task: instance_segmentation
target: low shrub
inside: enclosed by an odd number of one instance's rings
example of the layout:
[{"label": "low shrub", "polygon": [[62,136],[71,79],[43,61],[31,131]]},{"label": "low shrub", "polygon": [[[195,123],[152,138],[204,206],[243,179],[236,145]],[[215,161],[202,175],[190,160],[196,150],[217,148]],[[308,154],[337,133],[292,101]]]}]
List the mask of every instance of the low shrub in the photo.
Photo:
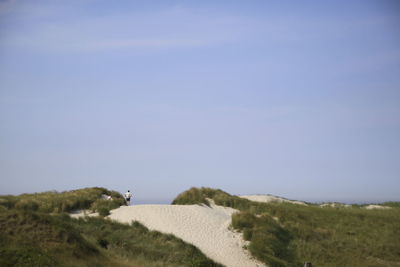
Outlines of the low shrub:
[{"label": "low shrub", "polygon": [[105,239],[99,239],[97,242],[98,245],[103,248],[107,249],[109,244],[109,242]]},{"label": "low shrub", "polygon": [[108,208],[102,207],[98,209],[98,212],[101,217],[104,217],[110,215],[110,210]]},{"label": "low shrub", "polygon": [[104,199],[99,199],[92,203],[92,204],[90,208],[93,212],[99,212],[100,215],[105,214],[107,213],[107,215],[103,215],[106,216],[110,214],[109,211],[113,209],[115,209],[121,206],[124,202],[124,200],[114,199],[110,200]]},{"label": "low shrub", "polygon": [[243,211],[245,212],[235,213],[232,216],[232,226],[237,229],[242,230],[246,228],[253,228],[256,222],[256,218],[257,219],[255,215],[249,212]]}]

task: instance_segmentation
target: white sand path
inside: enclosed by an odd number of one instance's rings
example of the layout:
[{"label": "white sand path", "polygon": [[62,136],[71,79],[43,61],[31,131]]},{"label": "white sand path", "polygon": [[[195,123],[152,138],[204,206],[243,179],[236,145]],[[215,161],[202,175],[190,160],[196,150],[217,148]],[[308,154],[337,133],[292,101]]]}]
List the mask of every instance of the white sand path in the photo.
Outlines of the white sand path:
[{"label": "white sand path", "polygon": [[196,205],[147,205],[123,206],[117,209],[111,211],[110,219],[125,223],[130,223],[133,221],[138,221],[150,229],[159,231],[165,233],[170,233],[197,247],[206,255],[213,260],[229,267],[248,267],[265,266],[264,264],[252,258],[249,252],[242,248],[245,244],[241,234],[233,232],[228,229],[231,222],[231,215],[238,210],[211,204],[211,207]]}]

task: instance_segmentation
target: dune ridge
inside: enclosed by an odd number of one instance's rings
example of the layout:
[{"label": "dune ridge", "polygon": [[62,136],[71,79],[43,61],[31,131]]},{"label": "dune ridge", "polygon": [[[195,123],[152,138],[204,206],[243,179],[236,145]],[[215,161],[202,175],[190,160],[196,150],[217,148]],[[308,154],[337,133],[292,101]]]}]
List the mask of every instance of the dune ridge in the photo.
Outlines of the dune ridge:
[{"label": "dune ridge", "polygon": [[198,248],[206,255],[213,260],[229,267],[239,266],[246,267],[260,267],[265,265],[251,257],[250,253],[243,248],[247,243],[242,238],[242,234],[231,231],[229,228],[231,221],[231,215],[238,211],[234,209],[216,205],[210,199],[210,206],[202,205],[147,205],[123,206],[112,211],[108,217],[119,222],[130,223],[133,221],[138,221],[150,229],[172,234],[192,244]]},{"label": "dune ridge", "polygon": [[286,199],[284,198],[271,195],[263,195],[259,194],[261,195],[240,195],[239,197],[253,201],[258,202],[262,202],[266,203],[271,202],[277,202],[281,203],[283,202],[301,205],[307,205],[305,202],[293,200]]}]

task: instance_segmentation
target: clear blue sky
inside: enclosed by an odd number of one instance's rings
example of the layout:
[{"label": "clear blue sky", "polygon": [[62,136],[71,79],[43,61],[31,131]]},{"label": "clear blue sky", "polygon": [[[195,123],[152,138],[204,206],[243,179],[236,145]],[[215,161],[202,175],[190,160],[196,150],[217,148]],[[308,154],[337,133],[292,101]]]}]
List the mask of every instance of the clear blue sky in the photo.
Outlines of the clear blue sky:
[{"label": "clear blue sky", "polygon": [[0,194],[14,194],[52,190],[66,190],[92,186],[101,186],[120,191],[131,189],[140,201],[168,200],[192,186],[204,186],[220,188],[233,194],[269,193],[295,199],[375,201],[400,199],[400,7],[399,1],[113,1],[81,0],[77,1],[0,1]]}]

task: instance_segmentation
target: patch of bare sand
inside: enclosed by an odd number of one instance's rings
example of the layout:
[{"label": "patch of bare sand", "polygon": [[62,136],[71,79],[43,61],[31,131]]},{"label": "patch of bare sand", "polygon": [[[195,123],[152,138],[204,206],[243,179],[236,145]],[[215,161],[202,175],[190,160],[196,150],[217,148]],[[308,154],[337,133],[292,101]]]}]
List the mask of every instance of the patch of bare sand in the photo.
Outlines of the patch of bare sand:
[{"label": "patch of bare sand", "polygon": [[69,213],[70,217],[75,218],[79,218],[87,216],[91,217],[95,217],[99,215],[97,212],[93,212],[89,210],[76,210],[74,211],[73,211]]},{"label": "patch of bare sand", "polygon": [[379,205],[369,205],[364,208],[366,209],[391,209],[391,207]]},{"label": "patch of bare sand", "polygon": [[259,202],[266,202],[264,203],[273,202],[283,202],[301,205],[307,205],[307,204],[301,201],[290,200],[280,197],[278,197],[270,195],[241,195],[243,196],[238,196],[252,201]]},{"label": "patch of bare sand", "polygon": [[264,264],[252,258],[249,252],[242,247],[247,244],[242,238],[242,234],[231,231],[229,228],[231,221],[231,215],[238,211],[234,209],[218,206],[211,201],[210,207],[203,205],[147,205],[123,206],[112,211],[108,217],[114,220],[125,223],[130,223],[133,221],[138,221],[150,229],[172,234],[197,247],[206,255],[213,260],[229,267],[250,267],[265,266]]}]

